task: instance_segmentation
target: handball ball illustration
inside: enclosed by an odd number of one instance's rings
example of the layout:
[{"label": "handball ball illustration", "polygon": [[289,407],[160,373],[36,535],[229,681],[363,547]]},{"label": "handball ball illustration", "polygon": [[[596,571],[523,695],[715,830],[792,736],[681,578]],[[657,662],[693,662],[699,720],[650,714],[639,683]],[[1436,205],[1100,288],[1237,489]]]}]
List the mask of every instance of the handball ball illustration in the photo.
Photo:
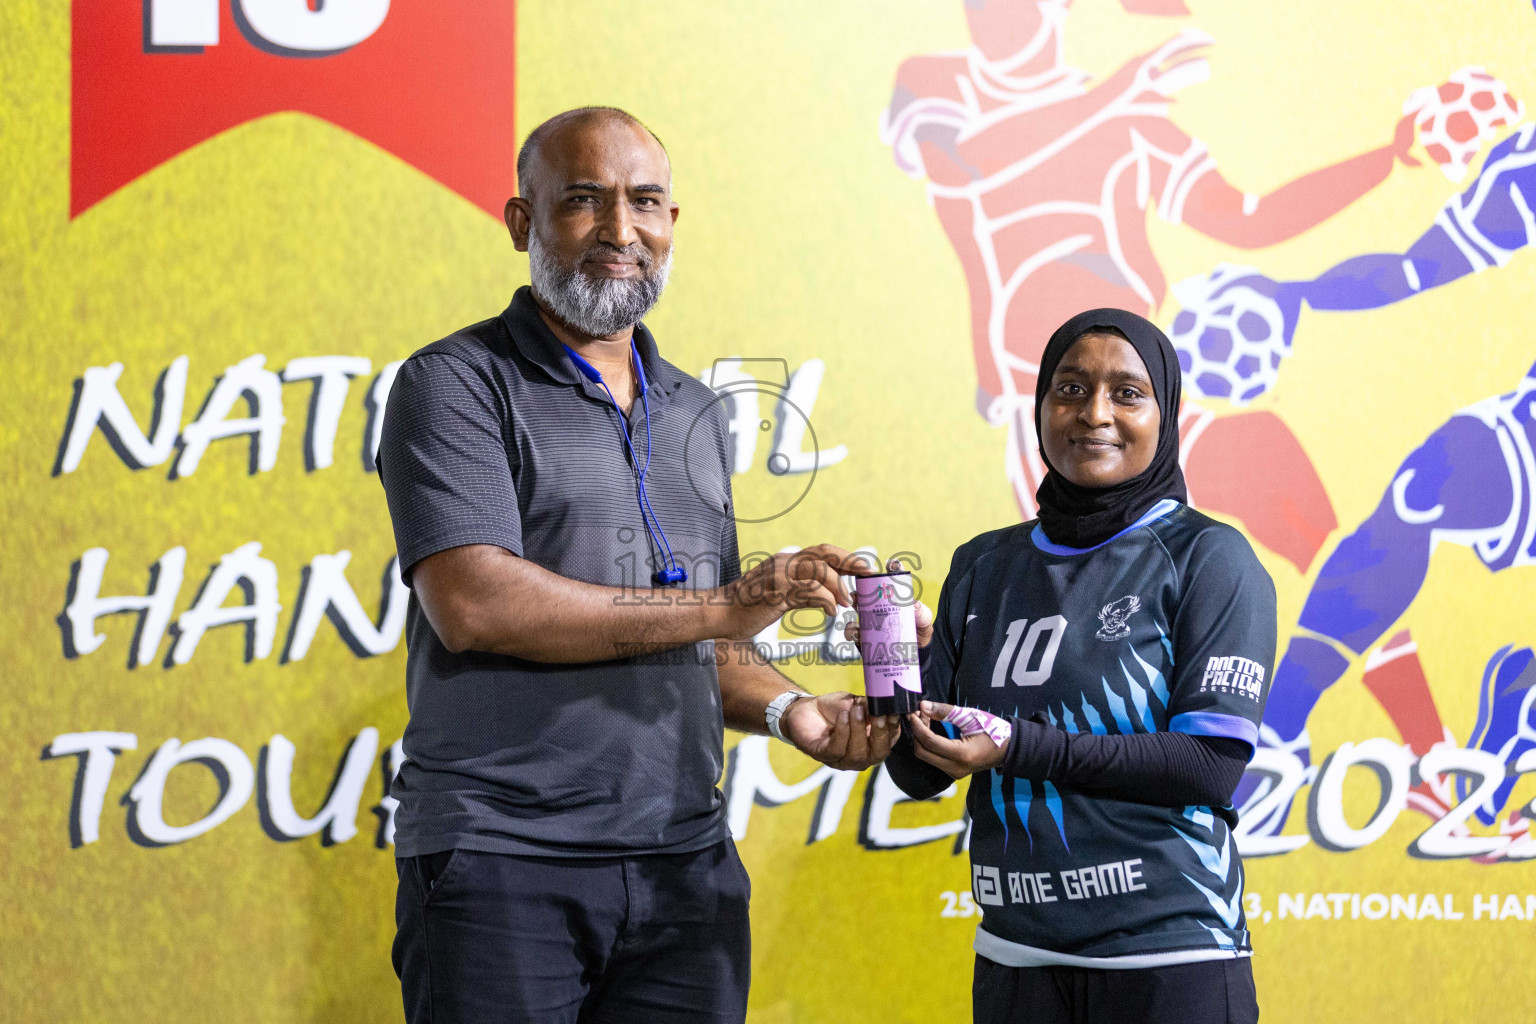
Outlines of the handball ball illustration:
[{"label": "handball ball illustration", "polygon": [[1185,389],[1193,397],[1229,399],[1234,405],[1244,405],[1274,385],[1282,359],[1292,351],[1284,315],[1279,303],[1254,287],[1274,284],[1253,268],[1221,264],[1207,277],[1193,277],[1176,284],[1172,290],[1181,307],[1168,334],[1178,354]]},{"label": "handball ball illustration", "polygon": [[1420,140],[1428,154],[1451,180],[1461,182],[1483,143],[1493,136],[1498,128],[1517,124],[1524,116],[1523,104],[1511,96],[1505,84],[1475,65],[1456,70],[1443,85],[1417,89],[1404,104],[1404,114],[1415,114]]}]

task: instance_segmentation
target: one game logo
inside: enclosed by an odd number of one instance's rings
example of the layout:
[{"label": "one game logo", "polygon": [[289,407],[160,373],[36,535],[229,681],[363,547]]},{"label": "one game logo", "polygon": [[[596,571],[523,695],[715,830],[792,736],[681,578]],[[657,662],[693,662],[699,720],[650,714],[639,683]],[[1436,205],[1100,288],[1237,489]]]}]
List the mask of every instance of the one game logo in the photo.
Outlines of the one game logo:
[{"label": "one game logo", "polygon": [[362,136],[498,217],[513,185],[516,140],[514,132],[514,3],[510,0],[462,0],[451,5],[362,0],[154,0],[131,3],[74,1],[72,15],[71,217],[77,216],[125,185],[208,138],[269,114],[288,111],[310,114]]},{"label": "one game logo", "polygon": [[1141,608],[1141,603],[1138,596],[1128,595],[1103,606],[1099,614],[1102,626],[1095,634],[1098,639],[1106,641],[1115,641],[1130,637],[1131,631],[1128,622],[1129,617]]},{"label": "one game logo", "polygon": [[1260,700],[1265,674],[1264,666],[1254,661],[1236,656],[1210,658],[1202,678],[1201,691],[1242,694],[1256,701]]}]

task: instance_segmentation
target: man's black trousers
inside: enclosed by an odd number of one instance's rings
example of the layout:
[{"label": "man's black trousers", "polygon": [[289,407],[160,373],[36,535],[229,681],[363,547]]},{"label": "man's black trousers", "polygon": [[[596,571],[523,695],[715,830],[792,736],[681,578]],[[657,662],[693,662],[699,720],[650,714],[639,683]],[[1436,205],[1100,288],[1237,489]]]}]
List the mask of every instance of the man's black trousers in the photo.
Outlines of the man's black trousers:
[{"label": "man's black trousers", "polygon": [[631,1024],[739,1024],[744,1021],[750,977],[749,881],[731,840],[697,852],[590,859],[521,856],[462,850],[398,859],[397,932],[393,953],[409,1024]]}]

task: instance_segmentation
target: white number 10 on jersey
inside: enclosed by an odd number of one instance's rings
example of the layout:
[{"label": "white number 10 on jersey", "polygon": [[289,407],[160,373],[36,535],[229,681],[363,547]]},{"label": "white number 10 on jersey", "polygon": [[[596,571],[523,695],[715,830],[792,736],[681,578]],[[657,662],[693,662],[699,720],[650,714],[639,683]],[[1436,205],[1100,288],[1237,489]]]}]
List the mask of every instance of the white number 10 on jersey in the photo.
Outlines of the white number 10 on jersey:
[{"label": "white number 10 on jersey", "polygon": [[[1008,626],[1000,654],[994,668],[991,679],[991,687],[1002,687],[1010,674],[1013,682],[1020,686],[1035,686],[1044,684],[1049,678],[1067,623],[1064,617],[1057,615],[1037,620],[1031,625],[1027,619],[1014,619]],[[1035,667],[1031,668],[1031,663],[1036,661],[1036,653],[1045,634],[1049,634]]]}]

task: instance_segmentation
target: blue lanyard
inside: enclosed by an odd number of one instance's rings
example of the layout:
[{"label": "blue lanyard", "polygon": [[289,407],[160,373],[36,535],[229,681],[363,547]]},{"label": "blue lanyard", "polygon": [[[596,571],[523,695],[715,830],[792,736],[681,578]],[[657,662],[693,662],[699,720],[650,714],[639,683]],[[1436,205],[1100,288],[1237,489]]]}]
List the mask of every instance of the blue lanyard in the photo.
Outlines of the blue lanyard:
[{"label": "blue lanyard", "polygon": [[610,398],[623,444],[638,472],[638,495],[644,528],[654,547],[665,552],[666,557],[664,566],[653,574],[652,579],[658,586],[686,582],[688,578],[685,569],[678,564],[648,498],[645,485],[651,458],[651,418],[648,403],[646,378],[638,351],[632,338],[631,347],[634,366],[638,377],[646,428],[647,456],[643,468],[630,441],[624,414],[611,390],[599,371],[571,348],[562,344],[577,369],[590,380],[601,385]]}]

